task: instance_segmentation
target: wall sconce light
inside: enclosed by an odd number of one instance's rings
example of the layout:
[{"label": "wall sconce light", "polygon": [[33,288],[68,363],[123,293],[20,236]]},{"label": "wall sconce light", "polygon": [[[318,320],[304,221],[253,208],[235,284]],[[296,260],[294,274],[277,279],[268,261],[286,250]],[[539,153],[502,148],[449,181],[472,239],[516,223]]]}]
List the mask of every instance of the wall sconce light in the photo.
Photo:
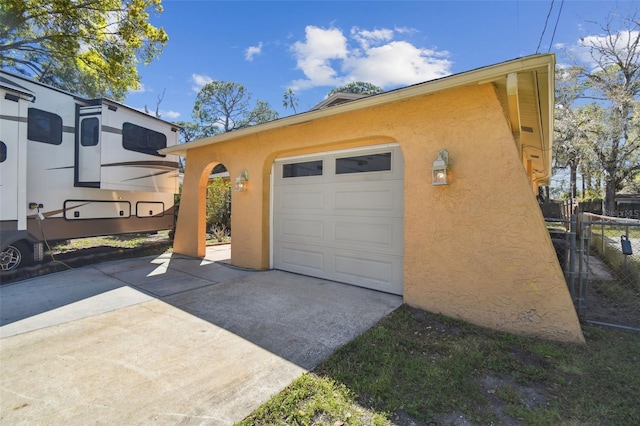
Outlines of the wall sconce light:
[{"label": "wall sconce light", "polygon": [[432,185],[436,186],[439,185],[448,185],[449,183],[448,177],[449,161],[448,151],[443,149],[439,151],[438,158],[433,162],[432,169]]},{"label": "wall sconce light", "polygon": [[238,175],[235,180],[235,191],[238,192],[243,192],[247,190],[248,175],[248,171],[246,169],[241,171]]}]

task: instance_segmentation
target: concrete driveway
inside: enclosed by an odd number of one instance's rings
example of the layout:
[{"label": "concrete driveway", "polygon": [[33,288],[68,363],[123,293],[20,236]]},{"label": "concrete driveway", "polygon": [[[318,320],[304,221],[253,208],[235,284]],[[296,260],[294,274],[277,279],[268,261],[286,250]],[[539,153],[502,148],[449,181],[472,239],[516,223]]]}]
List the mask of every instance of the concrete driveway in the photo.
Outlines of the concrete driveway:
[{"label": "concrete driveway", "polygon": [[230,267],[221,262],[229,258],[229,246],[209,247],[205,260],[167,254],[93,265],[11,284],[0,286],[0,424],[189,424],[228,425],[241,420],[303,373],[311,369],[341,346],[369,328],[403,303],[401,297],[328,281],[277,271],[253,272]]}]

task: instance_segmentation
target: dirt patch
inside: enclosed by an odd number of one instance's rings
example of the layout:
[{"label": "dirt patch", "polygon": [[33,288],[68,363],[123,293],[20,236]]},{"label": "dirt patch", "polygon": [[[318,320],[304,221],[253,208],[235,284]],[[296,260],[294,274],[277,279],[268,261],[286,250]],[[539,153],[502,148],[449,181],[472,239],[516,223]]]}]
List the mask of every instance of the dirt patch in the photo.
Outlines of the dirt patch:
[{"label": "dirt patch", "polygon": [[594,322],[610,324],[626,327],[634,328],[640,330],[640,307],[630,304],[629,300],[625,301],[616,300],[614,297],[607,297],[606,290],[607,282],[594,282],[590,287],[586,299],[586,304],[584,320]]}]

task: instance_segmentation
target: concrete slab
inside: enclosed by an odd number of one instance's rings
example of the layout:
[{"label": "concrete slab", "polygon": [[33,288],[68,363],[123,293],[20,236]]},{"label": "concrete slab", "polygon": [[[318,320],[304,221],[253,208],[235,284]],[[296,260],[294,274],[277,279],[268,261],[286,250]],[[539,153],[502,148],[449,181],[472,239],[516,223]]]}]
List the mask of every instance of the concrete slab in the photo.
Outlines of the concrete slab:
[{"label": "concrete slab", "polygon": [[71,270],[39,277],[28,280],[0,286],[0,327],[4,325],[45,312],[122,287],[124,283],[117,279],[110,277],[91,267],[80,270]]},{"label": "concrete slab", "polygon": [[37,314],[32,315],[20,320],[4,325],[0,328],[0,338],[8,337],[78,320],[149,301],[154,299],[153,297],[129,287],[121,287],[88,298]]},{"label": "concrete slab", "polygon": [[183,310],[224,328],[306,369],[311,369],[341,346],[374,325],[377,321],[398,307],[403,302],[401,297],[330,281],[278,271],[265,271],[222,282],[215,286],[206,287],[165,297],[165,301]]},{"label": "concrete slab", "polygon": [[219,282],[238,277],[253,272],[236,268],[230,267],[220,263],[214,263],[206,259],[199,265],[196,268],[190,259],[172,259],[168,265],[168,267],[174,270],[181,271],[193,276],[213,281]]},{"label": "concrete slab", "polygon": [[127,259],[95,264],[91,266],[104,274],[111,276],[120,273],[132,271],[135,271],[141,268],[148,268],[151,262],[155,261],[160,262],[168,256],[170,256],[170,253],[164,254],[154,257],[155,256]]},{"label": "concrete slab", "polygon": [[175,276],[162,279],[158,279],[148,282],[144,282],[137,285],[136,287],[143,290],[148,293],[160,298],[170,295],[191,290],[196,289],[215,284],[215,282],[190,276],[178,276],[181,278],[176,280],[176,274]]},{"label": "concrete slab", "polygon": [[0,424],[54,424],[79,425],[88,423],[132,425],[151,424],[190,424],[230,425],[249,414],[256,406],[257,402],[266,400],[281,390],[305,370],[277,356],[232,333],[164,303],[156,300],[81,320],[3,339],[0,354],[0,374],[3,378],[0,393]]},{"label": "concrete slab", "polygon": [[[88,422],[107,424],[195,424],[228,425],[242,419],[301,374],[316,365],[339,347],[370,327],[402,303],[401,297],[308,277],[276,271],[250,272],[212,263],[208,260],[163,255],[159,257],[114,262],[34,279],[0,288],[0,300],[6,322],[0,329],[0,424],[84,424]],[[216,250],[215,257],[228,257],[228,251]],[[125,278],[138,284],[125,284]]]}]

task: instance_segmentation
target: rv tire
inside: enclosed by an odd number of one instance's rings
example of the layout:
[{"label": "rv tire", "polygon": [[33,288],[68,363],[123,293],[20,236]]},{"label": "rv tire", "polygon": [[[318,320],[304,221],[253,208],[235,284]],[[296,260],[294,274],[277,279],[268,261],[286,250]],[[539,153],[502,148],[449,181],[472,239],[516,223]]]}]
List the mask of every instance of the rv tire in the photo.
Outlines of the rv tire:
[{"label": "rv tire", "polygon": [[31,255],[28,245],[23,241],[17,241],[8,246],[0,255],[0,270],[4,272],[14,271],[18,269],[18,267],[27,265],[30,263]]}]

